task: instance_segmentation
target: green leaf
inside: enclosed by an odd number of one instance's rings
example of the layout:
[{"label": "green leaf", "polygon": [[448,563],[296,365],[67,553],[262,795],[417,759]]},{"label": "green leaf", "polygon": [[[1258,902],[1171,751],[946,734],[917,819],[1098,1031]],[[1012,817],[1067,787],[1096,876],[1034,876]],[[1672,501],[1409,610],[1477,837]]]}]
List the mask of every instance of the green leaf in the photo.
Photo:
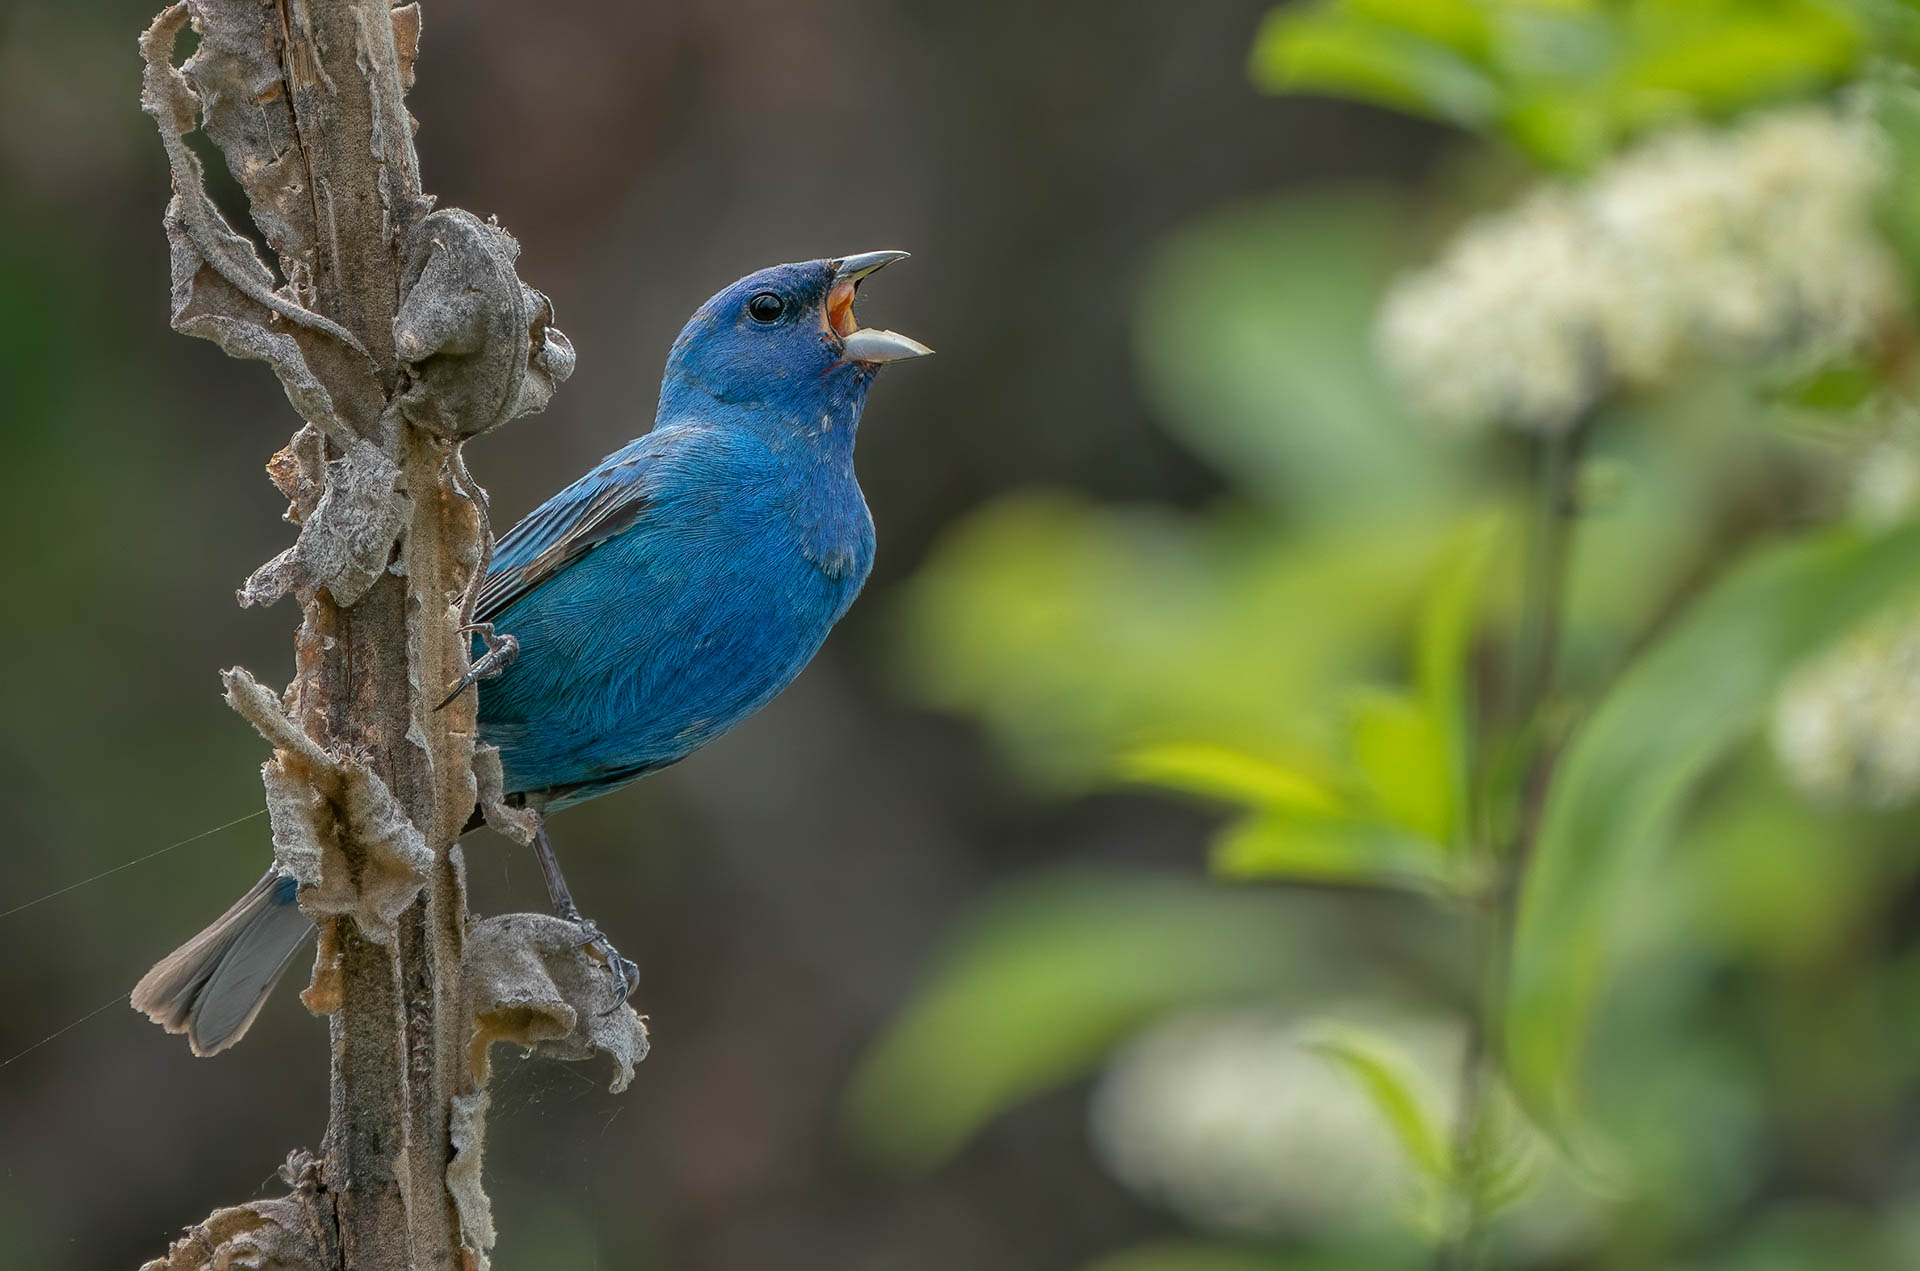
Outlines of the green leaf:
[{"label": "green leaf", "polygon": [[1626,672],[1568,748],[1546,797],[1539,836],[1519,901],[1505,1037],[1509,1071],[1517,1093],[1533,1112],[1564,1131],[1576,1124],[1576,1066],[1605,980],[1612,936],[1666,842],[1684,802],[1699,780],[1761,721],[1782,678],[1794,665],[1920,576],[1920,527],[1911,526],[1873,540],[1844,532],[1771,546],[1753,552],[1689,611],[1671,632]]},{"label": "green leaf", "polygon": [[1546,168],[1571,173],[1586,173],[1604,159],[1620,140],[1618,120],[1590,84],[1581,84],[1566,88],[1538,84],[1514,90],[1502,115],[1501,129],[1512,142]]},{"label": "green leaf", "polygon": [[1213,844],[1210,867],[1214,876],[1237,881],[1259,881],[1413,888],[1424,890],[1447,890],[1450,884],[1441,849],[1379,824],[1347,818],[1315,817],[1273,813],[1247,818],[1226,828]]},{"label": "green leaf", "polygon": [[1198,1240],[1158,1240],[1106,1256],[1085,1267],[1085,1271],[1412,1271],[1426,1262],[1395,1250],[1282,1250],[1270,1248],[1245,1248],[1236,1244],[1203,1244]]},{"label": "green leaf", "polygon": [[1251,807],[1279,809],[1329,815],[1340,810],[1343,802],[1326,783],[1301,771],[1231,747],[1202,743],[1172,743],[1132,749],[1121,756],[1116,767],[1123,779],[1240,803]]},{"label": "green leaf", "polygon": [[1507,1087],[1496,1080],[1484,1097],[1479,1124],[1475,1127],[1471,1149],[1477,1164],[1473,1187],[1477,1194],[1480,1213],[1491,1216],[1524,1198],[1545,1178],[1550,1146],[1517,1104]]},{"label": "green leaf", "polygon": [[1416,650],[1416,682],[1440,745],[1439,765],[1445,793],[1445,815],[1431,837],[1459,849],[1467,843],[1474,723],[1470,715],[1473,643],[1490,568],[1507,519],[1498,514],[1486,514],[1468,521],[1459,534],[1420,613]]},{"label": "green leaf", "polygon": [[1083,1271],[1410,1271],[1426,1262],[1407,1251],[1377,1249],[1307,1249],[1281,1250],[1185,1240],[1169,1240],[1136,1246],[1102,1258],[1086,1267]]},{"label": "green leaf", "polygon": [[1268,1254],[1231,1246],[1195,1243],[1182,1241],[1144,1245],[1104,1257],[1087,1267],[1086,1271],[1286,1271],[1287,1264]]},{"label": "green leaf", "polygon": [[1749,3],[1644,3],[1631,7],[1632,46],[1621,68],[1618,85],[1623,121],[1634,126],[1689,114],[1717,113],[1823,87],[1852,68],[1864,47],[1864,34],[1853,14],[1841,5],[1812,0]]},{"label": "green leaf", "polygon": [[1144,744],[1202,739],[1257,755],[1312,756],[1330,767],[1341,749],[1337,703],[1361,670],[1376,666],[1401,639],[1406,616],[1431,572],[1440,546],[1429,529],[1381,517],[1283,535],[1259,518],[1229,511],[1201,521],[1171,510],[1096,507],[1065,495],[1024,495],[990,503],[949,533],[901,597],[903,670],[920,701],[983,719],[1025,775],[1071,790],[1112,780],[1116,757]]},{"label": "green leaf", "polygon": [[1445,844],[1454,830],[1454,796],[1448,740],[1436,715],[1423,702],[1388,690],[1371,688],[1356,690],[1348,703],[1354,759],[1381,818],[1429,842]]},{"label": "green leaf", "polygon": [[1173,1005],[1271,995],[1304,979],[1302,968],[1316,966],[1312,942],[1327,938],[1314,911],[1283,893],[1222,889],[1191,880],[1147,877],[1078,876],[1025,885],[1001,894],[960,927],[911,1006],[863,1061],[852,1086],[849,1109],[855,1135],[874,1154],[904,1166],[927,1167],[948,1156],[989,1119],[1017,1102],[1082,1075],[1128,1032]]},{"label": "green leaf", "polygon": [[1857,429],[1871,418],[1861,409],[1883,385],[1882,371],[1867,356],[1857,356],[1825,361],[1801,373],[1783,377],[1761,386],[1784,405],[1826,415],[1834,426]]},{"label": "green leaf", "polygon": [[1249,69],[1256,86],[1267,92],[1306,91],[1342,96],[1470,126],[1484,125],[1496,115],[1499,89],[1483,70],[1457,51],[1389,22],[1376,21],[1337,4],[1313,7],[1286,7],[1271,12],[1255,38]]},{"label": "green leaf", "polygon": [[1341,7],[1356,16],[1392,26],[1409,34],[1452,49],[1476,63],[1484,61],[1490,53],[1492,26],[1488,19],[1488,6],[1478,0],[1342,0]]},{"label": "green leaf", "polygon": [[1346,1023],[1330,1023],[1319,1028],[1309,1045],[1351,1077],[1384,1119],[1417,1169],[1431,1180],[1444,1184],[1452,1172],[1445,1130],[1429,1103],[1429,1094],[1419,1088],[1413,1065],[1390,1040]]},{"label": "green leaf", "polygon": [[[1500,134],[1551,168],[1587,169],[1633,133],[1673,120],[1718,115],[1825,89],[1856,71],[1872,35],[1858,7],[1839,0],[1629,0],[1616,4],[1542,3],[1535,0],[1322,0],[1274,9],[1257,34],[1250,57],[1253,81],[1264,90],[1329,93]],[[1898,45],[1912,33],[1881,23],[1880,41]]]}]

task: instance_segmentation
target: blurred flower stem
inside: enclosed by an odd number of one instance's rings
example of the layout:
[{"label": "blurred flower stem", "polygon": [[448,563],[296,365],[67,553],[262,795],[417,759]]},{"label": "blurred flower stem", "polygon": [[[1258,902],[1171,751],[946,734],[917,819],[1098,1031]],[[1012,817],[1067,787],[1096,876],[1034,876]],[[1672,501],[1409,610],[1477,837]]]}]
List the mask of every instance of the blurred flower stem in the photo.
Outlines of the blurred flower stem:
[{"label": "blurred flower stem", "polygon": [[1577,426],[1539,436],[1533,442],[1534,459],[1523,601],[1515,653],[1512,706],[1521,741],[1538,734],[1532,726],[1550,696],[1562,615],[1574,500],[1573,482],[1581,429]]},{"label": "blurred flower stem", "polygon": [[1472,850],[1482,858],[1484,885],[1470,900],[1474,963],[1473,995],[1465,1010],[1465,1044],[1460,1071],[1461,1086],[1452,1147],[1450,1207],[1435,1258],[1436,1271],[1468,1271],[1481,1265],[1500,1139],[1490,1113],[1502,1083],[1500,1057],[1492,1043],[1505,1010],[1509,962],[1520,879],[1530,856],[1555,746],[1547,718],[1552,698],[1575,508],[1574,484],[1585,420],[1576,420],[1570,427],[1529,434],[1532,465],[1524,579],[1506,693],[1506,716],[1496,731],[1497,745],[1480,753],[1483,769],[1474,783],[1479,806]]}]

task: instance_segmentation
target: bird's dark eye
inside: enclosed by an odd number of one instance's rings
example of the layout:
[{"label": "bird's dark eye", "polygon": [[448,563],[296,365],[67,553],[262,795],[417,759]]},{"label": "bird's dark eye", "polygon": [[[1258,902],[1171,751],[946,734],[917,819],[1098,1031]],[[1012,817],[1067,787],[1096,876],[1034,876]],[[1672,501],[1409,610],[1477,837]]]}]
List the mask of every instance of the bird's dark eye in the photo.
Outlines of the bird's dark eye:
[{"label": "bird's dark eye", "polygon": [[776,323],[783,315],[786,305],[782,297],[772,292],[762,292],[753,296],[747,303],[747,313],[754,321],[764,324]]}]

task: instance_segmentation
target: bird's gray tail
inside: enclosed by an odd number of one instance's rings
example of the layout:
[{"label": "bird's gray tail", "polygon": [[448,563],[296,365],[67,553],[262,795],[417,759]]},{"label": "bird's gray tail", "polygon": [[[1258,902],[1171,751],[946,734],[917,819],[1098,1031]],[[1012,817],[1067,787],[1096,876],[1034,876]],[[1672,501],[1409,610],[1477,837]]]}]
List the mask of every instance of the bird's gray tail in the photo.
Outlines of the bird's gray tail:
[{"label": "bird's gray tail", "polygon": [[278,979],[314,927],[295,902],[296,885],[293,877],[272,870],[218,919],[153,967],[131,992],[130,1004],[171,1033],[185,1033],[195,1055],[210,1056],[237,1042],[250,1027]]}]

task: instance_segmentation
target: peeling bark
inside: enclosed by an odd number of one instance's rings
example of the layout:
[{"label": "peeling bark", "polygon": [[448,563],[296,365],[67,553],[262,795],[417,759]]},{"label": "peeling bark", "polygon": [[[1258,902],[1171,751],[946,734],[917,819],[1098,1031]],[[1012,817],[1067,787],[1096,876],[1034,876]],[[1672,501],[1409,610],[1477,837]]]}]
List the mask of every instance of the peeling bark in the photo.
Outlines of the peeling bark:
[{"label": "peeling bark", "polygon": [[[420,8],[381,0],[187,0],[161,12],[143,38],[143,107],[157,122],[174,180],[164,224],[171,250],[172,325],[272,368],[304,425],[267,466],[299,529],[295,542],[244,582],[241,604],[269,604],[291,595],[301,607],[294,681],[278,695],[238,668],[226,674],[228,700],[274,750],[263,771],[276,855],[321,934],[307,1006],[330,1017],[330,1113],[321,1153],[288,1158],[289,1196],[215,1211],[148,1270],[242,1266],[360,1271],[484,1266],[494,1233],[480,1177],[488,1045],[510,1039],[569,1059],[611,1053],[622,1089],[646,1048],[644,1024],[626,1006],[604,1015],[605,979],[565,924],[522,914],[470,927],[458,840],[486,786],[488,815],[511,831],[526,829],[500,801],[498,757],[484,751],[476,778],[474,694],[434,709],[468,665],[461,604],[490,553],[480,492],[464,482],[460,442],[545,405],[574,362],[547,300],[516,277],[517,244],[497,226],[456,210],[434,211],[421,186],[405,100],[420,42]],[[271,261],[212,204],[185,136],[197,128],[220,148]],[[173,46],[189,22],[199,39],[192,57],[176,66]]]}]

